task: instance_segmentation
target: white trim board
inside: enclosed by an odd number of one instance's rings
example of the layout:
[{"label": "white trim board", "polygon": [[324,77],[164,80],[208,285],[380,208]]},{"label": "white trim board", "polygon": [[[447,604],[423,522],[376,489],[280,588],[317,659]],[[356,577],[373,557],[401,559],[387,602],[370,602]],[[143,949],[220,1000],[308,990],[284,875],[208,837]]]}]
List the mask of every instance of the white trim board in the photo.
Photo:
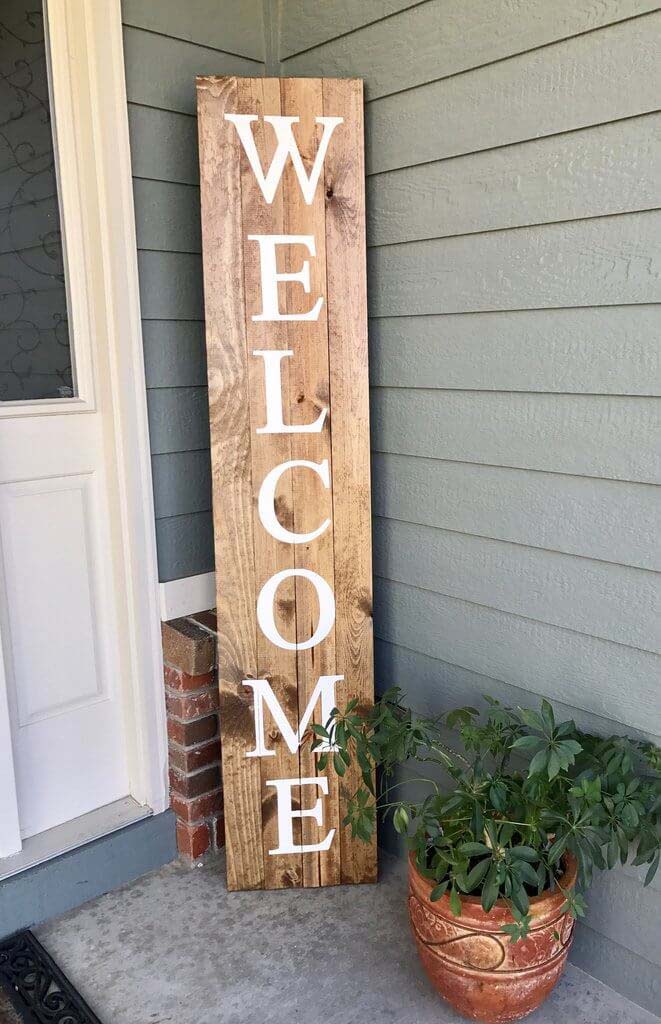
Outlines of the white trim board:
[{"label": "white trim board", "polygon": [[137,250],[120,0],[99,3],[88,0],[47,0],[51,68],[56,99],[58,80],[68,85],[60,89],[54,120],[75,126],[76,132],[57,132],[58,162],[78,169],[76,198],[70,204],[85,241],[86,251],[96,257],[83,282],[98,344],[105,346],[107,370],[96,383],[111,418],[117,500],[112,512],[112,543],[118,552],[116,585],[124,596],[122,621],[118,625],[124,636],[123,701],[130,793],[136,802],[160,813],[169,806],[167,774],[167,740],[158,595],[158,576],[138,276]]},{"label": "white trim board", "polygon": [[111,342],[109,346],[117,471],[120,487],[120,532],[125,570],[126,624],[131,648],[130,683],[125,717],[133,726],[128,750],[132,797],[159,813],[169,806],[166,721],[163,684],[162,640],[160,632],[157,558],[138,276],[137,248],[120,0],[98,3],[85,0],[61,0],[84,12],[94,128],[102,251]]},{"label": "white trim board", "polygon": [[215,572],[210,572],[161,583],[159,584],[161,619],[165,621],[194,614],[216,607]]}]

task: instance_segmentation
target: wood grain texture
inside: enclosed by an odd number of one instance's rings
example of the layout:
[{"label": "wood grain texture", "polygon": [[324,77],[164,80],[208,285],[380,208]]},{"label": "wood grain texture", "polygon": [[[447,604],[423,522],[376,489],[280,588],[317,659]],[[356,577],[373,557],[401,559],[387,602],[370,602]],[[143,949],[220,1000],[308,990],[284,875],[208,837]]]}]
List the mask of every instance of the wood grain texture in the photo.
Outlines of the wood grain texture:
[{"label": "wood grain texture", "polygon": [[[315,886],[375,879],[375,847],[363,847],[340,828],[343,809],[338,778],[328,769],[329,793],[324,800],[323,833],[310,817],[294,822],[294,843],[315,844],[333,827],[337,836],[329,851],[271,856],[278,843],[277,805],[269,780],[314,777],[319,766],[306,741],[293,755],[267,712],[266,735],[274,756],[245,759],[245,751],[253,748],[252,697],[240,692],[242,678],[267,679],[291,727],[301,720],[320,675],[345,675],[335,695],[340,707],[355,694],[366,707],[373,697],[371,611],[370,504],[364,204],[364,165],[362,161],[362,91],[358,81],[334,81],[328,96],[321,81],[199,77],[202,199],[214,517],[221,649],[226,650],[221,675],[221,724],[223,749],[229,745],[229,775],[223,766],[226,805],[233,806],[237,788],[241,798],[228,827],[230,888]],[[266,204],[234,127],[222,118],[229,111],[240,113],[285,114],[302,118],[294,131],[306,167],[312,163],[322,133],[314,118],[323,114],[346,118],[333,137],[313,203],[306,205],[292,167],[287,167],[272,204]],[[273,645],[257,625],[255,599],[265,583],[277,572],[295,569],[317,572],[336,592],[335,629],[316,647],[292,652]],[[289,314],[306,313],[320,293],[325,298],[319,320],[277,323],[252,319],[263,307],[259,248],[249,234],[313,235],[317,254],[310,258],[310,290],[293,283],[280,288],[280,307]],[[285,528],[299,534],[312,532],[328,518],[332,526],[313,542],[293,545],[272,538],[257,513],[257,493],[268,471],[291,459],[330,464],[332,490],[326,490],[313,473],[299,468],[282,476],[275,497],[277,519]],[[275,629],[288,641],[306,642],[317,626],[318,602],[309,581],[299,577],[279,586],[274,603]],[[290,424],[312,424],[323,408],[330,408],[321,433],[257,433],[265,419],[264,362],[256,350],[292,350],[281,366],[284,419]],[[262,167],[269,166],[277,144],[272,128],[259,119],[253,128]],[[278,254],[280,272],[300,270],[301,251],[293,248]],[[319,795],[304,787],[293,787],[294,807],[313,807]],[[164,502],[167,498],[167,466],[162,475]],[[231,478],[235,482],[226,494],[222,487]]]},{"label": "wood grain texture", "polygon": [[499,540],[658,571],[661,567],[658,539],[661,523],[657,487],[584,477],[387,454],[373,453],[373,497],[375,514]]},{"label": "wood grain texture", "polygon": [[653,13],[539,49],[447,79],[373,101],[367,108],[367,169],[371,173],[510,144],[657,110],[661,70],[659,58],[661,14]]},{"label": "wood grain texture", "polygon": [[[324,81],[324,110],[345,118],[345,129],[325,162],[327,279],[330,294],[343,297],[329,308],[330,391],[332,398],[332,465],[334,482],[333,507],[335,542],[336,644],[338,674],[344,675],[348,698],[357,698],[363,708],[372,702],[373,684],[369,457],[369,393],[364,368],[367,363],[366,265],[363,240],[365,220],[363,141],[362,82]],[[342,831],[342,881],[376,881],[376,833],[371,845],[351,842],[347,830]],[[343,779],[346,792],[351,793],[361,779],[354,764]]]},{"label": "wood grain texture", "polygon": [[[290,162],[284,172],[286,194],[285,225],[287,233],[314,236],[316,256],[310,263],[310,297],[329,293],[317,320],[289,325],[289,347],[295,354],[289,371],[289,401],[293,423],[313,423],[330,402],[328,311],[329,302],[335,302],[335,294],[327,289],[325,224],[326,214],[323,180],[318,187],[311,205],[305,203]],[[320,143],[320,132],[313,119],[325,108],[321,80],[286,79],[281,82],[282,113],[301,117],[297,138],[308,166]],[[316,475],[309,471],[292,472],[293,502],[293,529],[298,533],[314,532],[326,519],[333,520],[332,492],[325,489]],[[320,675],[336,674],[335,629],[315,648],[297,652],[299,717],[304,712]],[[335,591],[334,526],[312,543],[295,545],[295,568],[316,571]],[[321,464],[325,459],[332,468],[331,437],[331,418],[327,415],[321,432],[294,434],[291,439],[292,458]],[[303,858],[304,885],[335,884],[341,881],[339,837],[325,854],[306,853]],[[309,637],[316,621],[318,601],[308,582],[299,578],[295,584],[297,637],[300,643]],[[329,794],[325,802],[328,824],[340,830],[339,778],[330,763],[325,773],[329,780]],[[287,289],[287,307],[290,312],[303,313],[310,307],[310,299],[300,287],[289,285]],[[300,752],[301,776],[314,777],[317,773],[317,757],[304,748]],[[318,828],[309,818],[302,822],[304,843],[315,843]],[[346,704],[346,695],[342,686],[335,689],[338,705]],[[293,250],[289,259],[291,272],[297,268]],[[313,721],[324,726],[317,707]]]},{"label": "wood grain texture", "polygon": [[[452,462],[374,452],[372,456],[374,515],[507,542],[524,547],[545,549],[614,564],[656,570],[661,569],[657,540],[661,523],[657,489],[653,486],[550,473]],[[211,507],[210,458],[206,450],[162,454],[152,457],[157,517],[178,516],[191,523],[190,513],[207,512]]]},{"label": "wood grain texture", "polygon": [[[373,443],[375,450],[458,461],[651,483],[661,483],[661,449],[658,443],[661,408],[657,399],[607,396],[483,393],[478,396],[467,392],[378,388],[372,394]],[[419,422],[425,422],[425,431],[420,431]]]},{"label": "wood grain texture", "polygon": [[[261,278],[258,246],[247,240],[247,234],[283,234],[285,195],[280,189],[272,204],[266,204],[242,146],[239,145],[241,189],[240,236],[225,244],[224,257],[229,265],[235,258],[244,264],[244,311],[249,390],[247,401],[250,424],[249,444],[252,475],[252,510],[244,507],[243,514],[253,515],[254,562],[243,570],[254,574],[255,595],[259,593],[273,574],[294,568],[294,547],[274,539],[260,522],[255,499],[261,483],[271,468],[291,459],[290,435],[284,434],[256,435],[256,430],[262,426],[266,407],[263,362],[253,354],[256,350],[288,348],[288,334],[281,324],[265,324],[252,320],[261,311]],[[290,752],[279,730],[269,729],[267,733],[272,756],[257,759],[261,776],[262,826],[262,855],[265,888],[289,888],[303,885],[301,854],[270,856],[269,851],[278,848],[277,808],[274,789],[268,785],[269,780],[299,777],[299,756]],[[234,112],[258,115],[253,137],[262,166],[269,166],[275,150],[274,137],[262,120],[264,114],[281,114],[280,87],[274,79],[237,79],[237,106],[230,109]],[[257,626],[257,678],[268,680],[288,720],[295,723],[298,712],[296,654],[271,644]],[[295,638],[297,615],[294,580],[280,585],[274,601],[274,624],[279,634],[291,641]],[[275,499],[284,520],[293,512],[292,480],[283,477]],[[230,136],[237,136],[233,127],[226,123],[216,126],[220,146]],[[301,843],[301,821],[296,821],[293,828],[294,842]],[[216,336],[208,338],[210,349],[224,345]],[[215,523],[224,516],[223,505],[216,504]],[[233,799],[233,789],[225,787],[226,799]],[[212,464],[223,455],[212,450]],[[281,372],[284,381],[288,380],[288,368]],[[244,733],[236,739],[244,744],[247,738]],[[227,729],[221,725],[222,743]],[[256,622],[254,609],[248,614]],[[226,620],[219,619],[222,631]],[[213,212],[205,211],[205,216],[213,216]]]},{"label": "wood grain texture", "polygon": [[[223,512],[214,519],[218,618],[223,625],[219,633],[217,650],[221,716],[223,721],[222,768],[225,791],[232,798],[225,801],[228,889],[261,888],[265,882],[262,848],[262,798],[259,760],[244,757],[254,728],[251,704],[241,680],[259,677],[255,611],[255,548],[253,534],[253,493],[251,456],[250,389],[245,319],[240,154],[238,138],[224,130],[223,111],[237,109],[239,101],[237,80],[200,80],[198,84],[201,184],[205,213],[203,228],[210,419],[213,425],[212,448],[213,506]],[[224,344],[213,343],[222,336]]]},{"label": "wood grain texture", "polygon": [[[456,74],[653,10],[657,7],[655,0],[608,0],[598,5],[589,0],[556,0],[552,5],[544,0],[479,0],[468,3],[463,0],[429,0],[429,2],[407,6],[393,17],[384,17],[390,9],[382,10],[379,21],[366,17],[360,4],[362,20],[371,22],[348,33],[346,20],[340,20],[339,4],[334,4],[338,37],[315,46],[299,55],[283,61],[282,70],[286,75],[364,76],[367,100]],[[317,38],[312,26],[307,38]]]},{"label": "wood grain texture", "polygon": [[661,350],[658,344],[659,311],[655,305],[597,307],[377,318],[370,322],[370,381],[375,386],[512,392],[516,391],[632,395],[661,395]]}]

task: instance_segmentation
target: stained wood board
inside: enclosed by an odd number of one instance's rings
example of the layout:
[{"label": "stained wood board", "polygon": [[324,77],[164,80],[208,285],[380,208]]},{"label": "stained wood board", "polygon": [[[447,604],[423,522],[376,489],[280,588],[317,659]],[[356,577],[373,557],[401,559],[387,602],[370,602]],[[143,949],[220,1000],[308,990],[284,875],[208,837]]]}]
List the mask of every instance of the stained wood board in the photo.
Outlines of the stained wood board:
[{"label": "stained wood board", "polygon": [[[371,881],[376,879],[376,846],[352,839],[340,823],[358,780],[351,769],[339,780],[330,762],[323,772],[310,748],[310,727],[293,753],[267,701],[260,703],[251,680],[266,680],[293,733],[298,730],[321,676],[336,677],[334,698],[340,708],[355,696],[366,710],[373,701],[372,601],[363,120],[362,83],[358,80],[282,79],[201,76],[197,79],[204,278],[219,642],[220,710],[229,889],[288,888]],[[290,151],[271,198],[265,183],[280,140],[271,116],[297,118],[291,128],[306,175],[313,177],[315,160],[329,127],[318,118],[336,118],[313,194],[305,195]],[[297,275],[307,263],[309,283],[293,278],[276,283],[278,315],[303,317],[322,298],[320,312],[314,319],[266,319],[264,248],[256,236],[305,236],[314,246],[290,242],[275,245],[276,275]],[[320,430],[267,431],[267,358],[254,352],[289,352],[279,360],[282,424],[309,427],[327,410]],[[276,521],[289,536],[279,538],[265,523],[260,496],[266,477],[276,466],[301,462],[327,467],[329,487],[322,472],[295,464],[281,474],[272,501]],[[321,618],[321,592],[301,573],[316,574],[333,593],[333,624],[313,647],[307,645]],[[262,590],[277,573],[286,574],[272,598],[272,633],[265,629],[256,605]],[[283,853],[281,792],[273,780],[292,780],[289,848]],[[250,126],[255,152],[251,155],[232,115],[256,115]],[[254,756],[261,712],[266,755]],[[323,723],[321,700],[315,702],[311,722]]]}]

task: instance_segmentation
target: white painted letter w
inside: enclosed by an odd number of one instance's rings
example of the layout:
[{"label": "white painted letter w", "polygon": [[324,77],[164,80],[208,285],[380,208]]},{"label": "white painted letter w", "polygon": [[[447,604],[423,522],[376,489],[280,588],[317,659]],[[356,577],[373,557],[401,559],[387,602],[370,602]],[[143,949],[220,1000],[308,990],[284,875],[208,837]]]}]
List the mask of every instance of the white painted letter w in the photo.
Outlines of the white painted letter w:
[{"label": "white painted letter w", "polygon": [[306,204],[312,204],[323,163],[333,131],[344,119],[340,117],[315,117],[316,123],[323,125],[323,133],[309,177],[306,172],[292,129],[292,124],[299,123],[300,118],[294,116],[264,115],[264,121],[272,125],[275,132],[278,144],[268,172],[265,177],[255,143],[251,123],[258,120],[257,114],[225,114],[224,118],[235,125],[244,149],[261,190],[267,203],[272,203],[285,166],[288,154],[292,161]]}]

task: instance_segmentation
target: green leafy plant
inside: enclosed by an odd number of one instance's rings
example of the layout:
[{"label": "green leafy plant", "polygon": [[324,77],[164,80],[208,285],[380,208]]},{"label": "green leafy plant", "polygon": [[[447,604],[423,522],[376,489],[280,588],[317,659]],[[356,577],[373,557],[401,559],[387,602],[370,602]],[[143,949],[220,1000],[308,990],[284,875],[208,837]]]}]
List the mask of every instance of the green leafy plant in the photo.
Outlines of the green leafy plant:
[{"label": "green leafy plant", "polygon": [[[595,868],[610,868],[634,855],[634,865],[649,864],[644,884],[649,884],[657,871],[661,854],[661,749],[623,736],[599,737],[579,730],[572,720],[557,723],[552,706],[544,699],[539,710],[508,707],[488,696],[485,715],[472,707],[459,708],[434,718],[414,715],[397,687],[384,694],[366,716],[359,715],[355,699],[341,712],[335,708],[326,726],[314,725],[313,750],[329,742],[336,748],[332,754],[319,754],[319,770],[324,770],[330,756],[340,778],[354,762],[360,771],[361,783],[348,797],[347,813],[343,823],[354,836],[367,842],[374,831],[377,809],[407,841],[419,871],[433,883],[432,901],[448,893],[452,913],[461,915],[461,894],[479,895],[483,909],[488,912],[500,897],[508,902],[514,921],[503,928],[514,941],[526,936],[531,925],[530,897],[561,885],[563,855],[569,850],[578,861],[578,883],[575,891],[565,891],[565,907],[576,919],[586,912],[582,891],[590,886]],[[422,792],[415,800],[401,798],[403,785]],[[460,750],[446,742],[451,732],[458,734]],[[403,765],[404,781],[394,775]]]}]

